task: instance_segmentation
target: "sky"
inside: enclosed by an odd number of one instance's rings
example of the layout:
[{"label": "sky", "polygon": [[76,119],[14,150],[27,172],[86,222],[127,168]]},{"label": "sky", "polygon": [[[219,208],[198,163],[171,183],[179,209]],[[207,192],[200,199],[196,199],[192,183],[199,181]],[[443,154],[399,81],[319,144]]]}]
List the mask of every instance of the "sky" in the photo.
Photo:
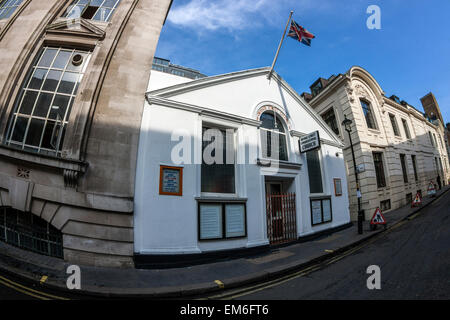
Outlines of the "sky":
[{"label": "sky", "polygon": [[[289,83],[298,93],[309,92],[309,86],[319,77],[327,78],[333,74],[345,73],[354,65],[361,66],[374,76],[388,97],[394,94],[422,111],[420,98],[430,92],[434,92],[445,122],[450,122],[450,0],[228,0],[174,0],[166,22],[162,30],[156,53],[158,57],[169,59],[172,63],[195,69],[209,76],[249,69],[271,66],[273,60],[291,10],[294,20],[316,36],[310,48],[291,38],[285,38],[274,70]],[[381,13],[381,29],[370,30],[366,25],[371,13],[366,12],[370,5],[378,5]]]}]

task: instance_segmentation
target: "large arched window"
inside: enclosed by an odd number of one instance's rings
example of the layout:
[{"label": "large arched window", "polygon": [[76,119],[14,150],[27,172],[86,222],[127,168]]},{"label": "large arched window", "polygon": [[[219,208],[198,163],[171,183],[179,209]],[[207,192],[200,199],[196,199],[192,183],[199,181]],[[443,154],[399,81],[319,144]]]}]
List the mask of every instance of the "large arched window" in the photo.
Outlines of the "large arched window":
[{"label": "large arched window", "polygon": [[[261,115],[260,120],[262,122],[261,129],[261,135],[262,157],[267,158],[278,160],[288,161],[287,143],[287,139],[285,130],[284,126],[279,117],[274,112],[270,111],[266,111]],[[278,148],[271,145],[277,141],[278,143]]]}]

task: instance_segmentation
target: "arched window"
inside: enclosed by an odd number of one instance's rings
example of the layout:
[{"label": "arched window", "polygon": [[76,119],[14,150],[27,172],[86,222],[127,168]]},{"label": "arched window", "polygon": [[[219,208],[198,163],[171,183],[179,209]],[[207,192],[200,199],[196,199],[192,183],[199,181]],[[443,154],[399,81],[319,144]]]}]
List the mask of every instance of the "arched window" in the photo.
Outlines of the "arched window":
[{"label": "arched window", "polygon": [[24,212],[8,207],[0,207],[0,241],[19,247],[23,249],[54,257],[63,258],[62,233],[43,219],[28,212]]},{"label": "arched window", "polygon": [[[287,143],[285,130],[284,126],[279,117],[274,112],[270,111],[266,111],[260,116],[260,121],[262,121],[261,130],[261,138],[262,154],[263,158],[267,158],[288,161]],[[278,141],[278,152],[277,152],[276,146],[272,147],[272,142],[276,142],[274,141]]]}]

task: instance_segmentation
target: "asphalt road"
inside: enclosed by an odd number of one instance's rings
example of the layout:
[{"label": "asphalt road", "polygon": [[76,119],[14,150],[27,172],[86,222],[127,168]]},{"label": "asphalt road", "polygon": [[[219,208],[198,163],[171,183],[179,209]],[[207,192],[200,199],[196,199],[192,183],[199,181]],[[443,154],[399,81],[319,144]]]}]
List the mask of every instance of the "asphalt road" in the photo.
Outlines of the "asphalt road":
[{"label": "asphalt road", "polygon": [[[389,231],[372,243],[339,261],[307,275],[298,277],[277,285],[244,295],[235,295],[234,299],[270,300],[305,299],[361,299],[365,300],[378,299],[450,299],[450,194],[446,194],[429,206],[421,210],[419,214],[401,226]],[[367,280],[370,274],[365,273],[369,265],[379,265],[381,272],[381,290],[368,290],[367,285]]]}]

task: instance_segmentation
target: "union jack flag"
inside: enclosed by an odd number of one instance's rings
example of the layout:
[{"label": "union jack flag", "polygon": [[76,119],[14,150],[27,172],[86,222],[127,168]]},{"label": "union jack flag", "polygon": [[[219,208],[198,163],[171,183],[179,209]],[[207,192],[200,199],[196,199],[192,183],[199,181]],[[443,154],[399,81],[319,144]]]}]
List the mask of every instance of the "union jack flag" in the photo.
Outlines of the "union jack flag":
[{"label": "union jack flag", "polygon": [[308,46],[311,46],[311,40],[315,38],[315,36],[311,33],[298,24],[293,20],[292,19],[288,36]]}]

